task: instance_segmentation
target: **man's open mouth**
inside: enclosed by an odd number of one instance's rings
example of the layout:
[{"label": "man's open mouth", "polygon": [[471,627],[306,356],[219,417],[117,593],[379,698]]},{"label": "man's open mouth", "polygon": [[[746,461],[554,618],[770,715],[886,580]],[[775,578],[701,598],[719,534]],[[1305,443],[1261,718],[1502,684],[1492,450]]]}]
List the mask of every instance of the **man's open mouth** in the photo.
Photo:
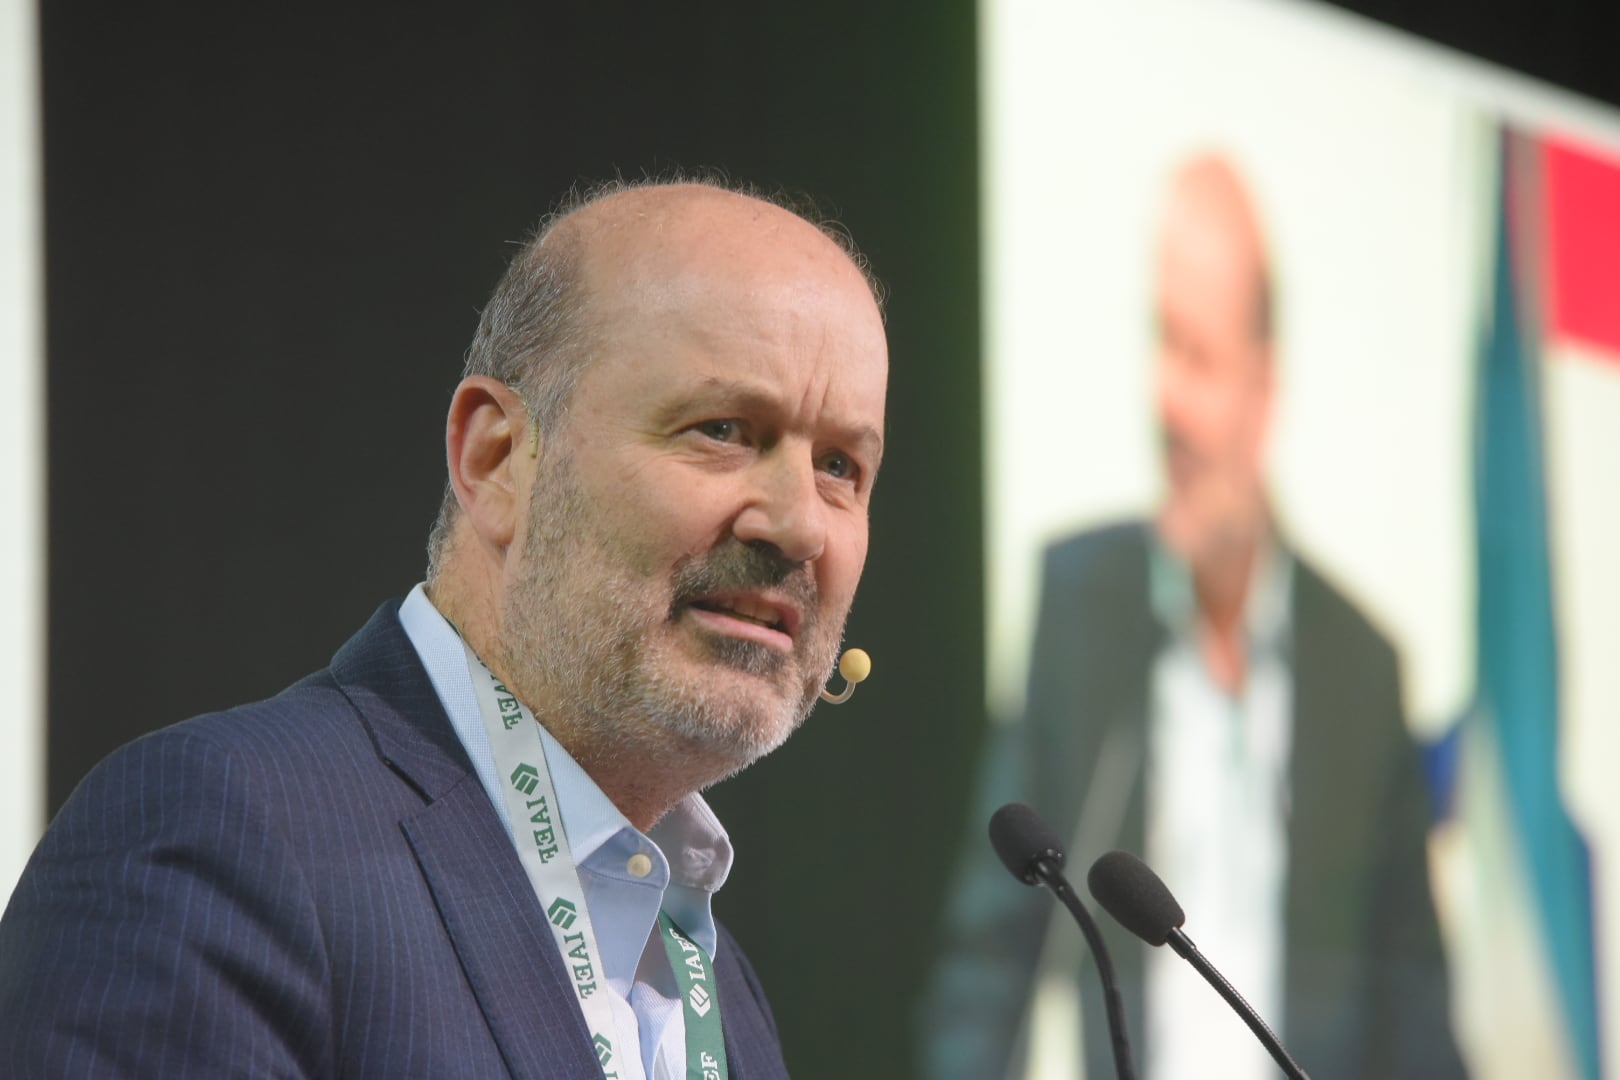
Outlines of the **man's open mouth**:
[{"label": "man's open mouth", "polygon": [[791,633],[788,621],[779,607],[751,597],[724,597],[720,598],[699,598],[690,602],[691,607],[752,623],[785,634]]}]

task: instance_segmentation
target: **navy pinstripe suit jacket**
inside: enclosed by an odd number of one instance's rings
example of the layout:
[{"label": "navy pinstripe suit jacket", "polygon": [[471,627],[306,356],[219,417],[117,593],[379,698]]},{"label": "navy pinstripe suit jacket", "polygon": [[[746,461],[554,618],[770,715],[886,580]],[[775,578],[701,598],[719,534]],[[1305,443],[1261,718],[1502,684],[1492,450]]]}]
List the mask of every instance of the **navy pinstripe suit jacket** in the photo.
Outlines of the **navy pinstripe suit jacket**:
[{"label": "navy pinstripe suit jacket", "polygon": [[[47,831],[0,922],[0,1075],[15,1078],[118,1075],[148,1077],[598,1077],[603,1075],[542,913],[510,843],[397,619],[395,602],[385,605],[324,669],[269,700],[176,724],[116,751],[84,780]],[[731,1076],[740,1080],[785,1077],[775,1025],[755,974],[723,927],[716,963]]]}]

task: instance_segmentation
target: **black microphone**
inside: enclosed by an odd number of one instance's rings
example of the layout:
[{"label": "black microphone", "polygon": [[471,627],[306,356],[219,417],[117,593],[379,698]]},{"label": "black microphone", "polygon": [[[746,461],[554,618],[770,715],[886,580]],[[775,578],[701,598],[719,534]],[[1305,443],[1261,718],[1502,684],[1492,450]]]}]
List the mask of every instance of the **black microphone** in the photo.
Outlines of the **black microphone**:
[{"label": "black microphone", "polygon": [[1180,928],[1185,921],[1184,911],[1159,877],[1142,861],[1128,852],[1112,851],[1097,859],[1088,873],[1088,887],[1095,900],[1123,926],[1154,947],[1168,943],[1175,952],[1189,962],[1213,986],[1251,1029],[1285,1073],[1296,1080],[1310,1080],[1275,1034],[1248,1003],[1214,967]]},{"label": "black microphone", "polygon": [[1067,907],[1077,922],[1096,960],[1103,988],[1116,1075],[1121,1080],[1135,1080],[1123,1003],[1110,957],[1096,924],[1062,873],[1067,857],[1055,833],[1033,809],[1023,803],[1010,803],[996,811],[989,822],[989,836],[997,855],[1015,877],[1029,885],[1045,884]]}]

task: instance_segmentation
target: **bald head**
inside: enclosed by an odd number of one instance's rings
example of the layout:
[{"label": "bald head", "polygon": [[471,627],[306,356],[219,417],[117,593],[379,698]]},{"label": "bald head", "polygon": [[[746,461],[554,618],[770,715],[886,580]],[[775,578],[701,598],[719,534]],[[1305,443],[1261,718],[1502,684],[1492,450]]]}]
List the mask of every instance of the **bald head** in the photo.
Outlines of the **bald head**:
[{"label": "bald head", "polygon": [[[761,249],[782,259],[807,256],[832,261],[842,273],[858,276],[881,322],[884,292],[843,228],[820,218],[813,207],[709,178],[630,182],[618,180],[572,191],[515,255],[486,306],[466,358],[462,376],[487,375],[517,390],[544,436],[554,431],[604,330],[624,308],[626,296],[638,295],[643,303],[660,294],[673,300],[673,293],[646,288],[661,278],[671,284],[700,257],[711,257],[713,266],[729,262],[740,273],[757,268]],[[434,581],[458,510],[454,493],[447,487],[429,541],[428,580]]]},{"label": "bald head", "polygon": [[543,242],[572,245],[605,263],[624,269],[652,266],[643,260],[658,256],[683,262],[708,252],[736,256],[753,244],[780,250],[803,249],[841,257],[858,274],[864,273],[863,261],[841,231],[806,217],[803,211],[754,193],[706,183],[685,182],[608,188],[557,217]]},{"label": "bald head", "polygon": [[584,322],[594,336],[632,316],[657,318],[696,302],[702,290],[717,288],[755,293],[776,290],[770,301],[790,310],[798,309],[834,282],[869,293],[872,318],[881,321],[875,293],[858,260],[837,233],[812,223],[795,212],[748,194],[701,184],[677,184],[629,189],[601,198],[573,213],[555,229],[555,239],[575,249]]},{"label": "bald head", "polygon": [[464,375],[482,374],[497,378],[520,391],[544,430],[552,428],[590,351],[589,328],[602,322],[592,303],[605,290],[612,290],[626,271],[656,272],[659,267],[645,258],[636,263],[629,256],[664,252],[667,271],[671,260],[736,249],[743,238],[769,243],[779,235],[818,236],[821,250],[838,252],[861,275],[881,311],[881,289],[845,231],[816,217],[814,210],[709,180],[631,183],[614,181],[570,193],[513,259],[485,309],[467,357]]},{"label": "bald head", "polygon": [[1262,226],[1249,191],[1231,163],[1220,155],[1204,154],[1186,161],[1173,175],[1160,238],[1160,274],[1200,274],[1206,286],[1215,285],[1231,309],[1249,312],[1250,327],[1258,338],[1268,341],[1272,335],[1270,275]]}]

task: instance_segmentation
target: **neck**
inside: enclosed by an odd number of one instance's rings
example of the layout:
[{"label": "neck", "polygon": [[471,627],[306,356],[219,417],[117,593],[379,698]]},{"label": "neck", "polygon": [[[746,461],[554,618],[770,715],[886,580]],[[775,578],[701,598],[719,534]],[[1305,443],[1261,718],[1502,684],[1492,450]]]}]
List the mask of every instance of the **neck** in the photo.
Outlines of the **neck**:
[{"label": "neck", "polygon": [[616,751],[599,749],[590,741],[571,736],[548,722],[547,729],[580,765],[606,796],[634,827],[645,834],[678,803],[696,790],[688,783],[670,783],[668,777],[689,775],[681,765],[648,760],[643,754],[626,754],[622,745]]},{"label": "neck", "polygon": [[498,602],[449,572],[426,585],[428,598],[497,678],[514,693],[634,827],[645,833],[686,796],[733,773],[739,766],[716,764],[697,747],[681,746],[680,741],[646,726],[631,727],[624,716],[597,716],[581,711],[581,701],[566,688],[554,693],[521,677],[502,648]]},{"label": "neck", "polygon": [[1194,588],[1204,634],[1201,651],[1206,668],[1217,685],[1234,694],[1242,689],[1247,661],[1245,618],[1250,585],[1257,570],[1261,544],[1260,533],[1256,531],[1226,544],[1193,567]]},{"label": "neck", "polygon": [[1257,559],[1258,545],[1251,541],[1219,553],[1217,557],[1204,561],[1193,567],[1194,587],[1200,613],[1210,625],[1221,631],[1229,631],[1241,627],[1248,592]]},{"label": "neck", "polygon": [[1269,517],[1262,504],[1241,515],[1228,516],[1226,524],[1213,532],[1189,560],[1198,607],[1203,618],[1214,627],[1227,631],[1241,627],[1252,581],[1258,569],[1260,556],[1270,534]]},{"label": "neck", "polygon": [[[487,582],[474,578],[462,570],[458,559],[453,561],[437,576],[425,583],[424,591],[434,607],[455,629],[460,636],[487,665],[497,655],[493,646],[498,639],[498,607],[495,600],[496,591]],[[504,678],[506,673],[495,671]]]}]

